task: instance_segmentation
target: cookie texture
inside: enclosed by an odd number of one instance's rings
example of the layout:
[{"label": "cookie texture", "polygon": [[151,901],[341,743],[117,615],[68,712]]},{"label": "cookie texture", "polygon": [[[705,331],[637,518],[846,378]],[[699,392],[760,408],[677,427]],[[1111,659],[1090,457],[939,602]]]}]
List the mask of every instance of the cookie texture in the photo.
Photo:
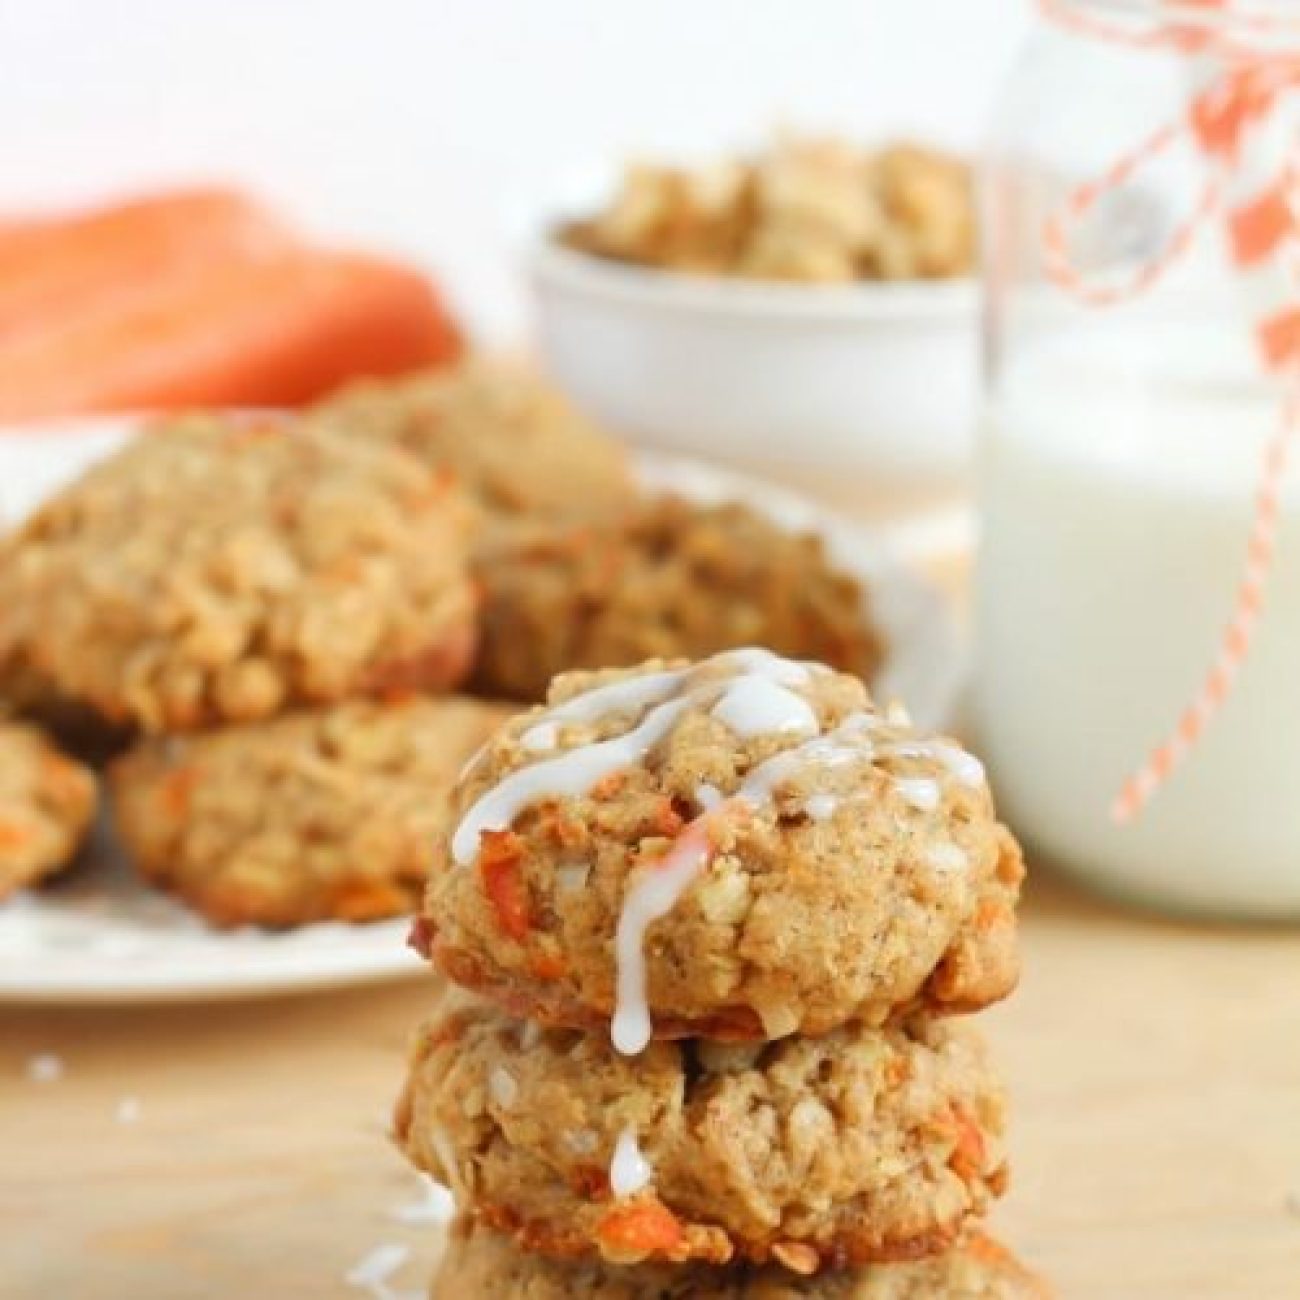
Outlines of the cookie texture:
[{"label": "cookie texture", "polygon": [[805,138],[784,133],[754,157],[726,159],[691,168],[637,162],[626,170],[620,187],[605,210],[560,228],[558,241],[587,254],[679,273],[810,284],[951,278],[973,274],[977,245],[972,170],[965,161],[931,148],[903,142],[870,152],[834,138]]},{"label": "cookie texture", "polygon": [[523,1253],[506,1238],[462,1222],[454,1232],[432,1288],[430,1300],[1050,1300],[1051,1290],[1001,1245],[982,1233],[972,1232],[947,1251],[922,1261],[884,1263],[804,1277],[776,1266],[715,1269],[700,1265],[623,1267],[600,1261],[564,1261]]},{"label": "cookie texture", "polygon": [[415,941],[452,980],[488,995],[523,1016],[582,1029],[627,1025],[627,1037],[777,1038],[793,1033],[822,1034],[856,1018],[877,1026],[922,1007],[941,1013],[975,1010],[1008,994],[1018,978],[1014,910],[1024,869],[1019,849],[997,819],[981,766],[952,741],[920,735],[898,714],[879,711],[858,679],[756,650],[725,653],[695,665],[654,662],[632,669],[557,678],[548,702],[503,727],[454,791],[452,834],[440,843]]},{"label": "cookie texture", "polygon": [[467,558],[472,510],[450,480],[398,451],[303,426],[284,418],[190,417],[148,431],[56,495],[25,524],[0,553],[0,655],[19,653],[58,693],[96,708],[105,717],[160,732],[260,719],[289,707],[415,687],[447,688],[464,678],[473,652],[475,608]]},{"label": "cookie texture", "polygon": [[0,721],[0,899],[59,871],[71,862],[91,826],[96,804],[96,780],[89,769],[58,751],[38,729],[19,723]]},{"label": "cookie texture", "polygon": [[[918,1019],[885,1031],[850,1026],[818,1038],[791,1037],[772,1043],[656,1042],[635,1060],[617,1053],[605,1035],[568,1030],[541,1031],[480,1002],[446,1009],[419,1033],[396,1122],[398,1141],[414,1164],[457,1190],[460,1208],[514,1236],[521,1248],[564,1256],[598,1254],[616,1260],[786,1261],[806,1268],[918,1256],[944,1249],[1004,1185],[1003,1099],[974,1030],[963,1024]],[[642,1246],[634,1226],[646,1220],[656,1225]]]},{"label": "cookie texture", "polygon": [[558,389],[527,370],[477,358],[461,365],[397,382],[373,382],[353,386],[316,408],[312,418],[322,426],[405,449],[430,467],[451,472],[480,505],[490,532],[540,519],[571,518],[623,507],[633,493],[623,450],[584,418]]},{"label": "cookie texture", "polygon": [[725,650],[756,643],[793,657],[815,659],[870,680],[882,659],[881,639],[871,623],[858,582],[832,566],[818,537],[786,532],[743,505],[698,506],[671,496],[645,501],[616,518],[556,528],[484,550],[474,566],[483,592],[480,651],[474,672],[478,688],[495,695],[532,702],[543,699],[550,680],[563,671],[628,666],[654,658],[700,658]]},{"label": "cookie texture", "polygon": [[174,893],[217,925],[289,926],[320,920],[365,921],[414,911],[425,880],[435,838],[443,828],[447,796],[460,768],[502,717],[497,707],[463,697],[390,702],[356,701],[243,727],[146,741],[113,765],[110,784],[118,830],[139,872],[155,885]]}]

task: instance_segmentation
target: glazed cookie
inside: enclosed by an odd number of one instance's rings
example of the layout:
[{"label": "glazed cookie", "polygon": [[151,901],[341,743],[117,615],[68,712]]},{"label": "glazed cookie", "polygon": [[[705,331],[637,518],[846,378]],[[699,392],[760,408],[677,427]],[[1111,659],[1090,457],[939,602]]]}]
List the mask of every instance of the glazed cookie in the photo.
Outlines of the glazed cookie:
[{"label": "glazed cookie", "polygon": [[0,608],[0,646],[16,646],[59,693],[92,705],[107,717],[157,732],[263,718],[290,706],[410,688],[446,688],[465,676],[473,652],[474,603],[466,556],[471,517],[469,505],[448,480],[400,452],[298,425],[285,419],[191,417],[139,437],[51,500],[26,523],[4,554],[0,588],[9,597]]},{"label": "glazed cookie", "polygon": [[548,704],[506,724],[460,782],[453,796],[453,832],[440,844],[415,942],[457,983],[485,993],[523,1016],[579,1028],[610,1027],[621,1050],[637,1053],[652,1036],[748,1039],[825,1033],[855,1018],[876,1026],[920,1007],[943,1013],[975,1010],[1008,994],[1017,979],[1014,910],[1023,869],[1017,845],[997,820],[980,764],[951,741],[918,735],[898,712],[879,712],[858,679],[756,650],[742,650],[691,665],[654,662],[631,670],[567,674],[554,683]]},{"label": "glazed cookie", "polygon": [[495,522],[572,517],[620,507],[631,497],[631,482],[622,450],[581,416],[558,389],[525,370],[478,360],[397,382],[372,382],[354,386],[315,409],[316,423],[403,448],[431,467],[451,470]]},{"label": "glazed cookie", "polygon": [[87,834],[96,806],[96,781],[91,771],[57,751],[35,727],[0,721],[0,899],[69,865]]},{"label": "glazed cookie", "polygon": [[223,731],[147,741],[113,766],[110,782],[119,833],[142,876],[175,893],[217,925],[289,926],[325,919],[361,921],[411,912],[417,905],[435,839],[445,816],[445,799],[459,769],[503,716],[495,706],[453,697],[386,703],[358,701]]},{"label": "glazed cookie", "polygon": [[599,1261],[561,1261],[523,1253],[507,1239],[463,1222],[455,1228],[429,1300],[1050,1300],[1050,1290],[1000,1245],[981,1233],[970,1233],[946,1253],[914,1262],[893,1262],[803,1277],[779,1267],[715,1269],[700,1265],[623,1267]]},{"label": "glazed cookie", "polygon": [[870,680],[881,660],[881,642],[865,613],[863,594],[856,581],[832,567],[817,536],[788,533],[742,505],[699,506],[668,496],[644,502],[617,520],[565,527],[484,550],[475,566],[483,594],[480,652],[475,671],[478,688],[495,695],[534,702],[543,699],[550,679],[562,671],[626,666],[654,658],[699,658],[738,646],[761,644],[794,657],[815,659]]},{"label": "glazed cookie", "polygon": [[1002,1151],[1003,1099],[975,1032],[964,1024],[919,1019],[881,1031],[851,1025],[819,1038],[790,1037],[774,1043],[656,1042],[634,1061],[617,1053],[603,1034],[541,1029],[480,1003],[447,1008],[420,1033],[396,1121],[397,1139],[414,1164],[455,1189],[462,1209],[516,1238],[522,1248],[563,1256],[598,1253],[617,1262],[775,1260],[810,1272],[823,1265],[918,1257],[948,1247],[968,1217],[981,1213],[1006,1182]]}]

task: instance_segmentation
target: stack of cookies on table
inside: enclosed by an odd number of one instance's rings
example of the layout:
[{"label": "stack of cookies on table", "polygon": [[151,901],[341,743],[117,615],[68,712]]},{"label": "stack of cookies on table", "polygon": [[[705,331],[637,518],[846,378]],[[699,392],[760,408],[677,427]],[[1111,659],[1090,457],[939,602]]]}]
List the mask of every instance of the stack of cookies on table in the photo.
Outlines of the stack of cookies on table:
[{"label": "stack of cookies on table", "polygon": [[432,1292],[434,1300],[819,1300],[1031,1300],[1047,1293],[978,1223],[1005,1183],[1002,1093],[975,1030],[959,1018],[1010,993],[1017,978],[1015,906],[1024,869],[1016,843],[997,821],[980,763],[950,740],[919,735],[900,710],[878,710],[857,678],[756,648],[708,658],[558,677],[546,703],[503,725],[459,780],[413,941],[455,985],[417,1036],[394,1130],[412,1163],[452,1188],[460,1214]]},{"label": "stack of cookies on table", "polygon": [[[870,674],[882,653],[857,582],[832,567],[816,537],[789,533],[741,505],[702,505],[638,492],[625,453],[540,378],[474,358],[444,371],[354,387],[298,415],[225,413],[168,418],[112,453],[57,493],[0,544],[0,898],[69,866],[93,818],[102,758],[116,755],[107,779],[119,838],[141,879],[176,896],[216,926],[291,927],[324,920],[369,921],[417,909],[446,793],[465,760],[506,714],[496,699],[536,702],[557,671],[674,655],[697,656],[752,640]],[[60,754],[55,736],[82,759]]]}]

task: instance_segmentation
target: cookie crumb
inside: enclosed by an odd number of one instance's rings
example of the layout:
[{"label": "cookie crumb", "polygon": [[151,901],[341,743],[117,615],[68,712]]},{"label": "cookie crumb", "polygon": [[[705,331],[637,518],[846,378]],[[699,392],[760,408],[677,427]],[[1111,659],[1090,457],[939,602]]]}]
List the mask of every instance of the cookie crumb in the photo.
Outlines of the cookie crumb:
[{"label": "cookie crumb", "polygon": [[420,1174],[421,1197],[417,1200],[398,1207],[392,1212],[392,1218],[400,1223],[408,1225],[443,1225],[451,1221],[454,1211],[454,1201],[451,1191],[426,1174]]},{"label": "cookie crumb", "polygon": [[29,1058],[27,1062],[27,1074],[30,1080],[37,1083],[49,1083],[59,1081],[64,1075],[64,1063],[61,1057],[52,1053],[40,1053]]},{"label": "cookie crumb", "polygon": [[411,1253],[410,1247],[399,1243],[389,1243],[379,1244],[366,1254],[344,1277],[349,1286],[366,1292],[377,1300],[406,1300],[406,1293],[394,1291],[389,1284],[389,1280],[407,1261]]}]

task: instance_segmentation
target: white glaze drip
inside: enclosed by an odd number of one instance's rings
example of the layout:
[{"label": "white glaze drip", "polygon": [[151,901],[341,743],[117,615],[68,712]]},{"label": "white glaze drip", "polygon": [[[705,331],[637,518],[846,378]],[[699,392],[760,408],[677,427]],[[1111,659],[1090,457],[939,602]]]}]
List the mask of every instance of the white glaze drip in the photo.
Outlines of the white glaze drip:
[{"label": "white glaze drip", "polygon": [[695,801],[703,811],[711,811],[724,801],[724,796],[716,787],[708,783],[700,783],[696,788],[694,793]]},{"label": "white glaze drip", "polygon": [[660,703],[678,693],[689,675],[689,668],[652,673],[610,683],[583,693],[547,709],[544,718],[552,722],[594,723],[616,712],[636,713],[651,705]]},{"label": "white glaze drip", "polygon": [[829,671],[822,665],[807,661],[790,660],[762,647],[745,647],[715,655],[713,662],[723,664],[745,673],[760,675],[782,686],[797,686],[808,685],[816,671]]},{"label": "white glaze drip", "polygon": [[558,746],[559,734],[558,725],[553,721],[545,721],[532,726],[521,735],[520,743],[528,752],[540,753],[553,751]]},{"label": "white glaze drip", "polygon": [[[624,734],[573,749],[513,771],[470,808],[452,837],[453,860],[465,866],[476,856],[483,831],[505,831],[524,808],[543,798],[585,795],[604,776],[641,759],[668,731],[687,707],[724,692],[737,675],[765,676],[781,686],[807,684],[814,670],[808,665],[783,658],[765,650],[753,648],[727,652],[692,668],[656,672],[603,685],[547,709],[521,739],[527,749],[529,736],[550,739],[546,729],[562,722],[592,723],[618,712],[633,717],[652,704],[636,726]],[[732,678],[707,675],[705,671],[720,666],[732,670]]]},{"label": "white glaze drip", "polygon": [[617,1001],[610,1037],[616,1050],[625,1055],[636,1056],[646,1048],[653,1033],[648,1004],[644,944],[649,925],[669,914],[709,860],[712,850],[709,832],[709,813],[694,820],[679,836],[671,851],[657,863],[640,868],[626,891],[616,933]]},{"label": "white glaze drip", "polygon": [[749,672],[733,680],[711,712],[712,716],[724,724],[741,739],[774,734],[816,734],[818,727],[817,716],[807,701],[784,686],[761,673]]},{"label": "white glaze drip", "polygon": [[896,742],[888,746],[887,752],[893,756],[932,759],[940,762],[959,783],[969,788],[979,788],[985,781],[985,770],[979,759],[952,742],[941,740]]},{"label": "white glaze drip", "polygon": [[653,1169],[639,1148],[637,1130],[630,1125],[619,1135],[609,1173],[609,1183],[613,1195],[620,1199],[634,1196],[650,1184],[653,1178]]},{"label": "white glaze drip", "polygon": [[476,857],[483,832],[507,830],[524,809],[544,798],[584,796],[602,777],[636,762],[668,732],[692,701],[688,696],[657,705],[629,732],[517,769],[479,799],[467,813],[452,837],[452,856],[459,865],[468,865]]}]

